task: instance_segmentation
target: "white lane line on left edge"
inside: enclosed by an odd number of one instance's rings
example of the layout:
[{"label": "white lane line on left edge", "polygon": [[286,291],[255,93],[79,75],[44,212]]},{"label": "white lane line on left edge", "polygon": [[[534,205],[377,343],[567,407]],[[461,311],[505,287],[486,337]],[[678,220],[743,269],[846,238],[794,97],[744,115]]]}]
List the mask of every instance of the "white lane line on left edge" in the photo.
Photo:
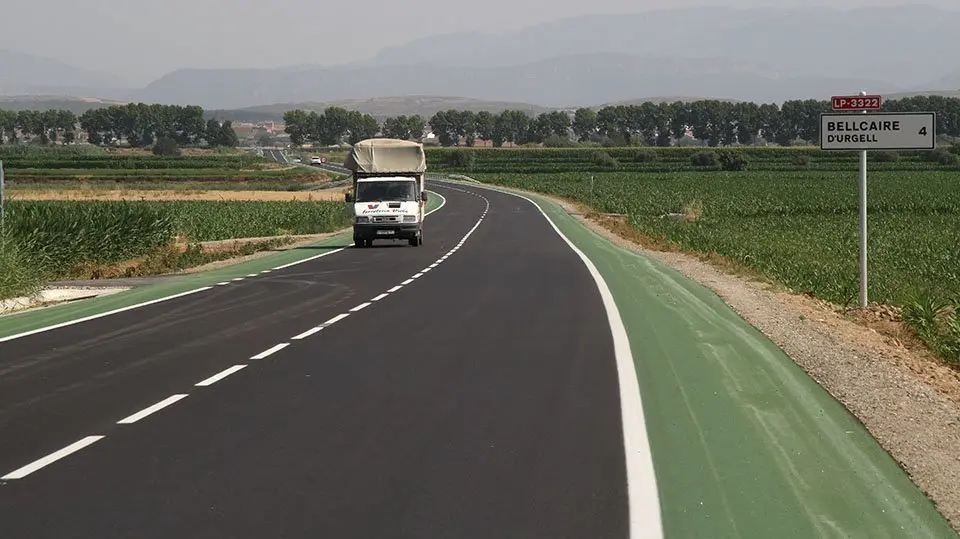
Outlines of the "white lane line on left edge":
[{"label": "white lane line on left edge", "polygon": [[144,409],[117,422],[117,424],[132,424],[162,409],[173,404],[189,395],[185,394],[175,394],[168,398]]},{"label": "white lane line on left edge", "polygon": [[375,302],[380,300],[388,296],[388,293],[383,293],[370,300],[372,301],[370,302]]},{"label": "white lane line on left edge", "polygon": [[20,479],[42,468],[90,445],[103,438],[103,434],[102,435],[88,436],[74,443],[3,476],[0,480],[11,480]]},{"label": "white lane line on left edge", "polygon": [[350,309],[349,311],[352,312],[357,312],[367,307],[372,304],[370,302],[366,302]]}]

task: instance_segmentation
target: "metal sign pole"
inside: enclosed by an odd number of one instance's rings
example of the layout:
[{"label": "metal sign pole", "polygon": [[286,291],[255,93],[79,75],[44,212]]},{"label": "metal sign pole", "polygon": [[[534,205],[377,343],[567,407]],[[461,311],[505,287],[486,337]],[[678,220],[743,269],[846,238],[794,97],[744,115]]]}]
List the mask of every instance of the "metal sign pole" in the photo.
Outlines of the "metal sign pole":
[{"label": "metal sign pole", "polygon": [[[860,150],[859,163],[859,206],[860,248],[859,264],[860,268],[860,286],[859,295],[860,307],[865,309],[868,305],[867,284],[867,149]],[[866,91],[861,91],[860,96],[867,96]],[[865,109],[861,114],[869,114]]]}]

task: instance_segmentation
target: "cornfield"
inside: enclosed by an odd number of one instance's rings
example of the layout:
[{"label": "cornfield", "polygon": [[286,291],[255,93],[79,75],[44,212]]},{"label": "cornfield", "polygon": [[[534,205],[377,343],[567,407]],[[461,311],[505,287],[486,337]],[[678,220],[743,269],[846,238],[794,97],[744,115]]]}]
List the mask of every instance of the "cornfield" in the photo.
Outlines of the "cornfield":
[{"label": "cornfield", "polygon": [[10,201],[7,210],[7,226],[11,241],[36,271],[50,279],[68,275],[78,266],[84,264],[106,264],[138,258],[167,245],[178,235],[194,241],[329,232],[349,225],[351,215],[346,204],[338,202],[193,201]]},{"label": "cornfield", "polygon": [[[857,171],[856,152],[827,152],[815,148],[751,147],[675,147],[659,148],[643,147],[621,148],[598,148],[426,148],[428,167],[434,171],[477,173],[505,173],[617,172],[673,173],[687,171],[718,171],[722,169],[723,156],[734,156],[742,161],[746,170],[777,172],[806,171]],[[960,170],[960,147],[932,151],[888,152],[872,152],[869,159],[870,170],[891,171]]]}]

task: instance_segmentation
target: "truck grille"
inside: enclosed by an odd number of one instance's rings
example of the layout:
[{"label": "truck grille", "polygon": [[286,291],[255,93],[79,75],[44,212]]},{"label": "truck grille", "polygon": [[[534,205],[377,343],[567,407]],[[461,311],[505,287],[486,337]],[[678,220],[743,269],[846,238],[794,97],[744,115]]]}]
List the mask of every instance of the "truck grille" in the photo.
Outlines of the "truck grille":
[{"label": "truck grille", "polygon": [[371,222],[376,223],[399,223],[399,216],[374,216],[371,218]]}]

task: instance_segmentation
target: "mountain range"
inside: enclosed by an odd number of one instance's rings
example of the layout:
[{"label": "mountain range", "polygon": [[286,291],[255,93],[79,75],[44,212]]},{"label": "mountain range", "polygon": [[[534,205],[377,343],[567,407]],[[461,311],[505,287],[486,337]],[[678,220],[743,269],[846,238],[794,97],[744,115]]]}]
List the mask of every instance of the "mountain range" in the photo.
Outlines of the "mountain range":
[{"label": "mountain range", "polygon": [[143,88],[124,87],[118,77],[23,54],[0,50],[0,95],[35,94],[95,97],[108,100],[200,105],[207,109],[241,109],[271,104],[314,103],[348,102],[355,108],[387,96],[419,96],[421,110],[431,110],[454,98],[429,98],[425,96],[461,96],[482,109],[592,106],[650,96],[699,95],[725,99],[773,102],[801,98],[821,98],[864,90],[874,93],[922,92],[960,89],[960,48],[954,47],[953,29],[960,27],[960,12],[922,6],[870,7],[845,12],[826,8],[774,9],[689,8],[616,15],[596,15],[556,20],[507,33],[452,33],[417,39],[402,45],[384,48],[372,58],[344,65],[281,67],[273,69],[184,69],[165,74]]}]

